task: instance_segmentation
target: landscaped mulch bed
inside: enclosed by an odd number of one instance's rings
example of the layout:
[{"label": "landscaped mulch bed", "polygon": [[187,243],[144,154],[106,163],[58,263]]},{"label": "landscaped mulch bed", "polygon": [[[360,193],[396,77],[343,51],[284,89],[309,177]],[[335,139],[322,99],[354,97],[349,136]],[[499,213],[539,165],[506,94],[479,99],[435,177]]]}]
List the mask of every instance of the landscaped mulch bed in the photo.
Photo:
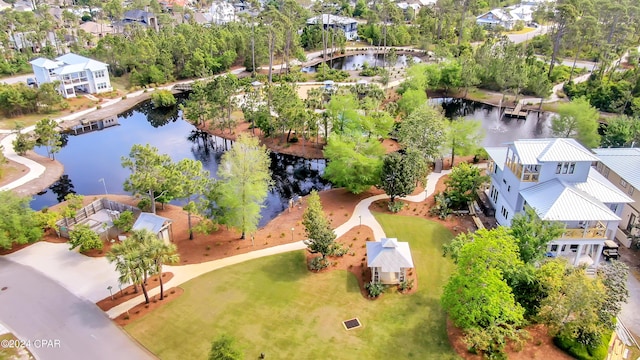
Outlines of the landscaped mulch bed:
[{"label": "landscaped mulch bed", "polygon": [[137,319],[141,318],[150,313],[157,308],[161,307],[177,298],[183,294],[184,290],[178,286],[165,290],[163,300],[159,300],[160,295],[159,294],[151,298],[149,304],[142,303],[137,305],[130,310],[120,315],[112,321],[121,326],[125,326]]},{"label": "landscaped mulch bed", "polygon": [[[555,346],[552,339],[548,334],[546,326],[541,325],[536,325],[525,328],[529,333],[530,337],[520,350],[512,343],[508,344],[506,350],[507,358],[511,360],[532,360],[536,359],[553,360],[569,360],[573,358]],[[473,354],[468,351],[468,347],[463,340],[463,332],[454,326],[452,322],[448,318],[447,323],[447,331],[452,346],[461,358],[468,360],[483,360],[482,354]]]},{"label": "landscaped mulch bed", "polygon": [[[125,288],[120,291],[120,289],[112,289],[113,293],[113,299],[109,296],[97,302],[96,305],[104,311],[107,311],[114,307],[143,294],[141,287],[138,284],[138,292],[134,292],[134,286],[132,285]],[[146,287],[147,291],[159,287],[158,275],[153,275],[148,278]],[[165,284],[173,278],[174,274],[170,272],[164,272],[162,275],[163,283]]]}]

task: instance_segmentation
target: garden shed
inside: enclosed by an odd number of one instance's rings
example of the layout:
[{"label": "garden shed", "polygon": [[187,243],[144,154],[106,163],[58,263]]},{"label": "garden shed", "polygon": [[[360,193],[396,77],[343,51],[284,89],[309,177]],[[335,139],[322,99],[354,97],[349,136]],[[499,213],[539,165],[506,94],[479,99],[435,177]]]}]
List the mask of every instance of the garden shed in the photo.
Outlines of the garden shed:
[{"label": "garden shed", "polygon": [[408,242],[398,242],[396,238],[383,238],[379,241],[369,242],[366,243],[367,255],[367,265],[371,270],[373,282],[380,282],[384,284],[398,284],[406,280],[406,269],[412,269],[414,266]]},{"label": "garden shed", "polygon": [[172,227],[171,229],[172,220],[157,215],[152,213],[148,213],[142,212],[136,221],[133,225],[132,230],[137,230],[146,229],[155,234],[166,243],[169,244],[172,240]]}]

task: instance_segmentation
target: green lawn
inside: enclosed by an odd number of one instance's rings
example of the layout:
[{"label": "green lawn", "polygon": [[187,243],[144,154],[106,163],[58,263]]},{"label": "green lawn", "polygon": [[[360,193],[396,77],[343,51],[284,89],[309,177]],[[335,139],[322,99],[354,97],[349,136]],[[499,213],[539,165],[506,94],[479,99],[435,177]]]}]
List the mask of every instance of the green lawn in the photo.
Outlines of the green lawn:
[{"label": "green lawn", "polygon": [[[318,274],[307,272],[302,251],[282,254],[255,260],[209,273],[183,284],[184,294],[164,307],[126,327],[129,333],[162,359],[205,359],[212,340],[224,331],[235,337],[248,359],[255,359],[262,351],[271,359],[452,359],[457,357],[451,348],[446,335],[445,316],[438,303],[441,289],[452,269],[452,264],[441,256],[441,244],[453,237],[447,229],[436,223],[416,218],[386,215],[377,215],[387,234],[410,242],[418,277],[419,291],[411,295],[400,295],[392,291],[375,301],[369,301],[360,294],[355,277],[344,270]],[[357,316],[363,324],[362,328],[345,332],[341,321]]]}]

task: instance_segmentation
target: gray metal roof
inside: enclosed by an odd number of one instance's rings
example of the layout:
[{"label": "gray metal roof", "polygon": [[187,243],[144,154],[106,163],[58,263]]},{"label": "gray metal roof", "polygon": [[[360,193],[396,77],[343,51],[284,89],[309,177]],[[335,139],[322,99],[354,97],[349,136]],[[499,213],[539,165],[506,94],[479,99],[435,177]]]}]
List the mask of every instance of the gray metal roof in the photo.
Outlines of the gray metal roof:
[{"label": "gray metal roof", "polygon": [[508,150],[508,147],[485,147],[485,151],[488,153],[489,157],[493,160],[500,170],[504,170],[504,165],[505,163]]},{"label": "gray metal roof", "polygon": [[346,25],[350,24],[357,23],[357,20],[352,18],[337,15],[323,14],[312,18],[308,19],[306,23],[309,24],[321,24],[330,25],[337,24]]},{"label": "gray metal roof", "polygon": [[61,64],[51,60],[44,58],[41,57],[30,61],[30,65],[31,64],[35,66],[47,69],[54,69],[60,66],[61,66]]},{"label": "gray metal roof", "polygon": [[628,183],[636,189],[640,189],[640,148],[600,148],[598,149],[593,149],[600,161]]},{"label": "gray metal roof", "polygon": [[570,183],[573,187],[590,195],[604,203],[629,203],[634,201],[632,199],[619,189],[592,167],[585,182],[580,182]]},{"label": "gray metal roof", "polygon": [[167,218],[162,217],[152,213],[146,213],[142,212],[139,216],[132,228],[132,230],[137,230],[146,229],[156,234],[160,231],[166,222],[171,222],[171,220]]},{"label": "gray metal roof", "polygon": [[595,161],[599,160],[590,151],[579,144],[576,140],[569,138],[549,138],[545,139],[531,139],[517,140],[512,143],[513,147],[519,158],[521,164],[530,165],[544,163],[542,162]]},{"label": "gray metal roof", "polygon": [[557,179],[553,179],[520,191],[520,194],[535,211],[542,220],[559,221],[610,221],[621,220],[609,208],[596,198],[587,193]]},{"label": "gray metal roof", "polygon": [[384,238],[380,241],[370,242],[372,241],[366,242],[368,267],[374,267],[381,268],[381,272],[400,272],[402,268],[413,268],[414,266],[408,242],[397,242],[397,238]]}]

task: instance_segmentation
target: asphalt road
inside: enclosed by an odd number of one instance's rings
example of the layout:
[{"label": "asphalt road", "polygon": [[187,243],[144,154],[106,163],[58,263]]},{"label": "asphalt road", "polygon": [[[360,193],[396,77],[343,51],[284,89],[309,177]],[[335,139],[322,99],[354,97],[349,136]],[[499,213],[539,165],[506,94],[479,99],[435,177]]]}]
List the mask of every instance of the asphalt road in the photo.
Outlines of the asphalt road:
[{"label": "asphalt road", "polygon": [[530,32],[522,34],[508,34],[507,37],[514,43],[519,43],[530,40],[531,39],[537,35],[546,33],[547,31],[547,26],[539,26],[539,27]]},{"label": "asphalt road", "polygon": [[0,321],[17,337],[29,345],[29,350],[40,360],[72,360],[76,359],[107,360],[117,359],[122,360],[142,360],[155,358],[117,326],[94,304],[89,301],[78,298],[57,283],[29,267],[12,262],[4,258],[0,258],[0,289],[7,288],[0,291]]},{"label": "asphalt road", "polygon": [[28,78],[35,78],[35,75],[32,73],[29,74],[21,75],[0,79],[0,82],[3,82],[7,84],[13,84],[22,82],[26,84],[27,77]]}]

